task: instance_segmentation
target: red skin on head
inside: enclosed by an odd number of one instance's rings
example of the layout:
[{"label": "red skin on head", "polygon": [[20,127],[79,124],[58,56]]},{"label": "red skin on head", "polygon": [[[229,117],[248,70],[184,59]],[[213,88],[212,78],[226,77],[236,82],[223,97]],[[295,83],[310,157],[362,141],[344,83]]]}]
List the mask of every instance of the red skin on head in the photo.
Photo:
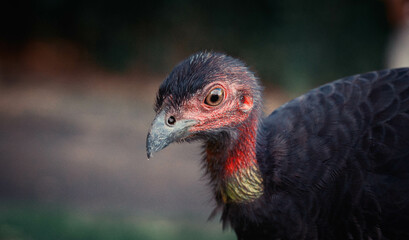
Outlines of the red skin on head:
[{"label": "red skin on head", "polygon": [[[230,176],[239,169],[246,168],[252,165],[256,162],[255,150],[256,134],[256,128],[252,125],[258,123],[246,121],[250,113],[253,106],[253,99],[250,95],[245,93],[251,92],[246,87],[237,83],[228,83],[217,81],[197,93],[191,98],[183,104],[175,111],[171,111],[167,114],[175,116],[176,119],[192,119],[197,121],[196,125],[192,126],[189,130],[193,134],[197,132],[203,132],[224,127],[234,128],[241,123],[246,123],[238,126],[238,136],[237,143],[229,153],[225,165],[225,177]],[[224,99],[218,106],[210,106],[205,103],[205,97],[215,88],[222,88],[224,91]],[[208,150],[207,155],[211,154]]]},{"label": "red skin on head", "polygon": [[[248,116],[248,112],[243,109],[242,104],[238,98],[237,84],[231,84],[227,87],[225,83],[215,82],[204,89],[203,91],[196,94],[179,108],[181,113],[179,116],[183,119],[195,119],[198,123],[189,130],[193,133],[201,131],[205,131],[222,127],[229,127],[234,126],[246,120]],[[224,99],[219,106],[208,106],[204,101],[209,92],[213,89],[218,87],[224,89]]]}]

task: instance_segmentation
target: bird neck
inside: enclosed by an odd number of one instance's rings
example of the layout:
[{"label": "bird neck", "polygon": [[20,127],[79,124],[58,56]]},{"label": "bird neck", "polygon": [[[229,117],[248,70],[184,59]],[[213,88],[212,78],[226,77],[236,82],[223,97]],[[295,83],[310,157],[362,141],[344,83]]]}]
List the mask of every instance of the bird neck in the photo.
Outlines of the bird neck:
[{"label": "bird neck", "polygon": [[210,175],[216,194],[216,198],[220,198],[225,203],[242,203],[254,201],[263,194],[263,182],[257,161],[256,152],[256,143],[259,118],[260,116],[259,111],[253,110],[246,121],[232,131],[224,132],[221,137],[208,141],[206,145],[206,160],[207,170]]}]

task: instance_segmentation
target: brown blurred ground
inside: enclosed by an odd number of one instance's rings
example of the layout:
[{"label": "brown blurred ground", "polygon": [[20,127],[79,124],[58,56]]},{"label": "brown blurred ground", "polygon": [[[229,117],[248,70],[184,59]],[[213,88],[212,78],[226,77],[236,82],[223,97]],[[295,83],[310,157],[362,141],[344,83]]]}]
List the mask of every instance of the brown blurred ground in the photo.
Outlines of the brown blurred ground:
[{"label": "brown blurred ground", "polygon": [[[82,52],[68,44],[36,42],[14,57],[6,56],[1,59],[2,67],[7,66],[0,73],[0,187],[0,198],[4,200],[23,200],[51,204],[73,206],[88,210],[116,210],[168,214],[183,213],[208,216],[213,206],[212,201],[200,168],[200,148],[198,144],[174,145],[155,155],[153,159],[147,160],[145,150],[145,138],[154,114],[152,106],[159,83],[167,76],[147,73],[136,65],[131,72],[119,74],[105,72],[88,63]],[[286,95],[277,91],[268,91],[266,95],[266,107],[268,113],[288,99]]]}]

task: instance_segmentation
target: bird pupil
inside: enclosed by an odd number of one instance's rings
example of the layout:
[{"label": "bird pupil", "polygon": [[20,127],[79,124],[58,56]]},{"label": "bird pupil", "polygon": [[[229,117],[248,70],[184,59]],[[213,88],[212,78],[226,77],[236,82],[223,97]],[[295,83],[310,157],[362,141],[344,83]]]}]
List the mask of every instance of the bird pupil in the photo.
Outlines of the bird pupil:
[{"label": "bird pupil", "polygon": [[211,102],[217,102],[219,100],[219,96],[215,94],[213,94],[210,99]]}]

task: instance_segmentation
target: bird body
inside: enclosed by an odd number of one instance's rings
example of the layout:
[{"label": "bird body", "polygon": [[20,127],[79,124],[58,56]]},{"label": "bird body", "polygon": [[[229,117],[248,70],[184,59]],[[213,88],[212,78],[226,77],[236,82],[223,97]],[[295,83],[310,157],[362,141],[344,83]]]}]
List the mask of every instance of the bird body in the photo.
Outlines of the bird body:
[{"label": "bird body", "polygon": [[409,68],[386,70],[347,77],[319,87],[283,105],[267,117],[263,117],[261,91],[258,81],[241,61],[219,53],[199,53],[180,63],[162,84],[158,92],[155,109],[157,114],[147,138],[147,148],[148,156],[174,142],[201,140],[204,144],[203,164],[217,204],[216,211],[221,210],[224,225],[230,225],[241,239],[409,239]]}]

